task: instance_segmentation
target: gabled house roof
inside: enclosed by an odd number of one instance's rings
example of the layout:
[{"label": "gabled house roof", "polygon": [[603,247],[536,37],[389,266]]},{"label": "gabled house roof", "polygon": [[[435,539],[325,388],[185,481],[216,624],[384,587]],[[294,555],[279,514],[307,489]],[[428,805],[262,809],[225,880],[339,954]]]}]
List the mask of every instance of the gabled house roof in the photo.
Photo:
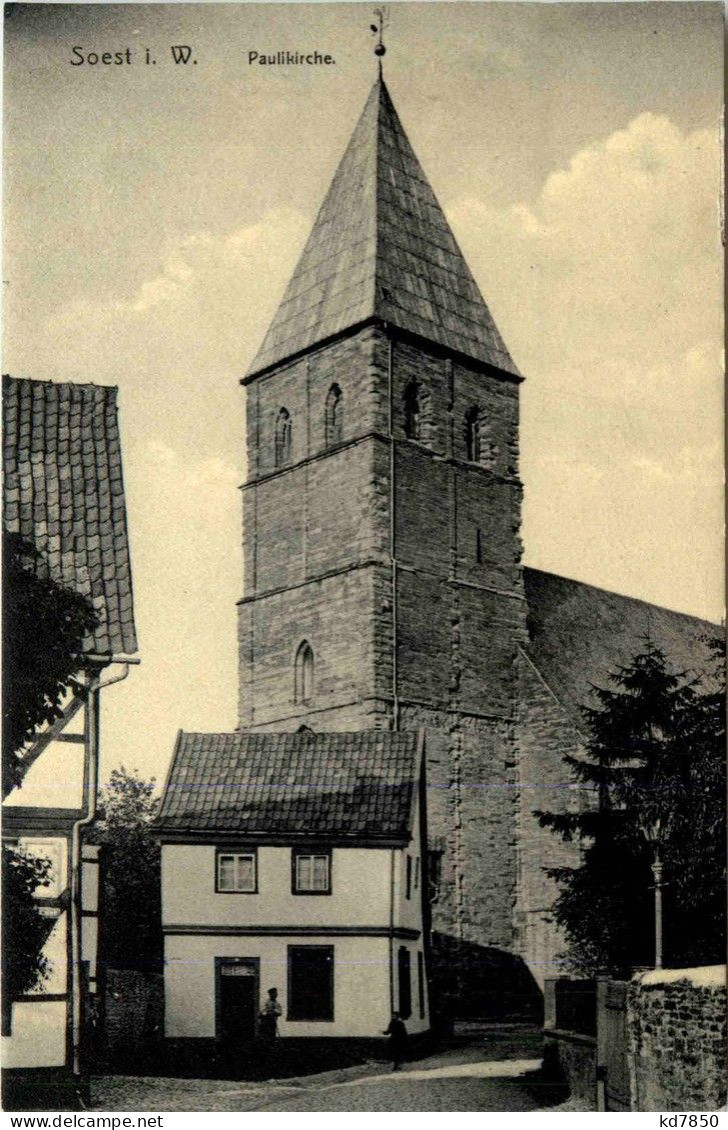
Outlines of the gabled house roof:
[{"label": "gabled house roof", "polygon": [[115,387],[36,381],[3,377],[3,455],[4,477],[3,528],[33,544],[40,555],[36,568],[47,573],[54,581],[87,597],[99,615],[99,626],[83,641],[86,654],[131,655],[138,651],[133,612],[131,572]]},{"label": "gabled house roof", "polygon": [[263,342],[245,380],[362,322],[376,319],[519,377],[518,372],[401,124],[383,79],[374,85],[322,205],[306,245]]},{"label": "gabled house roof", "polygon": [[319,836],[407,842],[410,838],[414,803],[421,762],[421,743],[418,733],[369,731],[356,733],[179,733],[156,825],[157,832],[202,833],[303,837]]},{"label": "gabled house roof", "polygon": [[709,640],[724,636],[724,628],[704,620],[553,574],[524,567],[524,584],[527,601],[529,642],[525,650],[547,685],[578,728],[585,724],[580,707],[594,704],[592,687],[609,685],[608,676],[620,665],[627,664],[645,645],[646,636],[664,651],[671,668],[693,676],[706,676],[705,685],[711,688],[713,663]]}]

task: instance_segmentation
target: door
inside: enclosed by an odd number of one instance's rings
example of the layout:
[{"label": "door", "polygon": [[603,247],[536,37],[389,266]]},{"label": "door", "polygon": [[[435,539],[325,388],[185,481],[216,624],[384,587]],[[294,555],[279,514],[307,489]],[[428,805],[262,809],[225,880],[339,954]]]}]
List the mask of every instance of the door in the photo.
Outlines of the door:
[{"label": "door", "polygon": [[410,953],[406,946],[401,946],[398,952],[398,975],[399,997],[399,1014],[404,1021],[411,1017],[411,980]]},{"label": "door", "polygon": [[252,1043],[256,1036],[259,1007],[259,960],[254,958],[217,958],[216,962],[217,970],[217,1009],[216,1038],[228,1048],[239,1047]]},{"label": "door", "polygon": [[601,1074],[605,1081],[605,1110],[610,1111],[631,1111],[629,1060],[628,1056],[629,1040],[627,1005],[628,983],[609,981],[603,999],[603,1007],[598,1017],[598,1027],[600,1031],[603,1063]]}]

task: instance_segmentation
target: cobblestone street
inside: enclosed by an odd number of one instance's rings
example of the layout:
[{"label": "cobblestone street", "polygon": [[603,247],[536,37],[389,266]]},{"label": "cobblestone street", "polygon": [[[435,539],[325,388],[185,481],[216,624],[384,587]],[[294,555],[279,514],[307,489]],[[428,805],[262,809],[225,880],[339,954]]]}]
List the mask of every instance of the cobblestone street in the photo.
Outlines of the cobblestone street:
[{"label": "cobblestone street", "polygon": [[185,1111],[536,1111],[550,1108],[562,1098],[540,1075],[541,1060],[520,1058],[488,1059],[488,1050],[480,1043],[442,1052],[406,1066],[400,1072],[392,1073],[389,1066],[371,1062],[354,1068],[286,1081],[249,1082],[113,1076],[95,1078],[92,1095],[94,1110],[150,1112]]}]

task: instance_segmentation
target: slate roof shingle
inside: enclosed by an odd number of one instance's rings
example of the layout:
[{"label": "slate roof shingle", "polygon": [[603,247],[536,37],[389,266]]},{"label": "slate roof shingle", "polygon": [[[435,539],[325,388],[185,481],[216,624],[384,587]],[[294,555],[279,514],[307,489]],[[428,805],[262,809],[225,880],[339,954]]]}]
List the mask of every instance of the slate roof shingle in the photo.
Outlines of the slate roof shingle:
[{"label": "slate roof shingle", "polygon": [[402,126],[384,82],[376,81],[326,196],[290,282],[246,379],[360,322],[375,317],[516,376],[520,376]]},{"label": "slate roof shingle", "polygon": [[711,686],[710,673],[713,667],[708,640],[724,635],[724,629],[707,621],[583,583],[531,568],[524,568],[524,583],[528,609],[529,642],[526,651],[548,685],[577,727],[584,727],[581,706],[593,704],[592,686],[608,686],[608,676],[618,665],[627,663],[643,647],[647,630],[653,643],[663,649],[671,666],[677,670],[705,677],[706,686]]},{"label": "slate roof shingle", "polygon": [[101,618],[98,627],[84,642],[85,653],[131,655],[138,651],[133,612],[131,572],[115,387],[27,380],[3,376],[3,459],[4,475],[3,526],[7,532],[16,533],[33,544],[41,556],[39,565],[54,581],[87,597]]},{"label": "slate roof shingle", "polygon": [[372,839],[409,839],[413,801],[419,769],[419,739],[416,733],[370,731],[355,733],[180,733],[155,827],[161,831],[334,836]]}]

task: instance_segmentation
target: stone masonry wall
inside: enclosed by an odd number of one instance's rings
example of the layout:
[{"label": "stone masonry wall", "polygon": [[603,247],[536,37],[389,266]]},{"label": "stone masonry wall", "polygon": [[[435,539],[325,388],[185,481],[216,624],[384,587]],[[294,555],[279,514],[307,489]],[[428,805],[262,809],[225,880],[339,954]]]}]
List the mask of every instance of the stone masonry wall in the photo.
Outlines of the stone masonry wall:
[{"label": "stone masonry wall", "polygon": [[[239,648],[240,726],[290,730],[303,721],[317,728],[333,729],[331,711],[350,728],[378,728],[387,704],[376,701],[379,694],[391,695],[391,569],[387,555],[389,518],[388,487],[389,449],[385,436],[388,409],[381,371],[374,368],[376,333],[371,328],[317,351],[252,384],[247,393],[247,434],[249,477],[243,492],[244,595],[239,605]],[[312,646],[315,658],[315,693],[310,703],[294,703],[293,667],[296,650],[304,639]],[[292,429],[291,457],[283,468],[275,468],[275,421],[281,406],[289,412]],[[341,441],[326,447],[325,408],[327,394],[335,382],[341,391]]]},{"label": "stone masonry wall", "polygon": [[[240,678],[240,726],[288,731],[303,723],[328,731],[397,725],[405,730],[425,727],[429,780],[428,824],[431,840],[443,850],[441,895],[434,908],[435,928],[463,943],[512,950],[516,879],[515,699],[517,646],[525,640],[525,605],[521,574],[520,510],[522,489],[517,477],[518,385],[453,361],[440,351],[388,338],[384,330],[369,327],[254,382],[248,389],[248,479],[244,491],[244,597],[239,606]],[[293,663],[297,647],[306,638],[315,653],[315,692],[309,703],[294,703]],[[343,392],[342,444],[326,451],[323,427],[325,398],[334,380]],[[289,467],[274,468],[274,423],[281,406],[291,415],[293,440]],[[482,415],[483,465],[467,462],[465,416],[475,406]],[[405,390],[413,377],[418,382],[422,431],[415,441],[405,435]],[[390,412],[394,450],[389,440]]]},{"label": "stone masonry wall", "polygon": [[633,1109],[643,1111],[718,1111],[726,1108],[726,967],[719,966],[685,970],[651,971],[635,979],[630,986],[628,1000],[631,1051],[634,1065],[633,1092]]},{"label": "stone masonry wall", "polygon": [[566,949],[565,939],[549,912],[558,891],[557,885],[546,873],[547,867],[578,866],[580,852],[577,842],[566,843],[550,829],[541,827],[535,814],[537,810],[559,813],[580,811],[594,802],[593,794],[582,785],[575,784],[563,760],[564,754],[577,755],[584,749],[573,724],[528,657],[522,651],[518,663],[519,690],[517,824],[518,852],[518,886],[516,912],[518,948],[539,984],[546,978],[557,976],[562,972],[554,957]]}]

